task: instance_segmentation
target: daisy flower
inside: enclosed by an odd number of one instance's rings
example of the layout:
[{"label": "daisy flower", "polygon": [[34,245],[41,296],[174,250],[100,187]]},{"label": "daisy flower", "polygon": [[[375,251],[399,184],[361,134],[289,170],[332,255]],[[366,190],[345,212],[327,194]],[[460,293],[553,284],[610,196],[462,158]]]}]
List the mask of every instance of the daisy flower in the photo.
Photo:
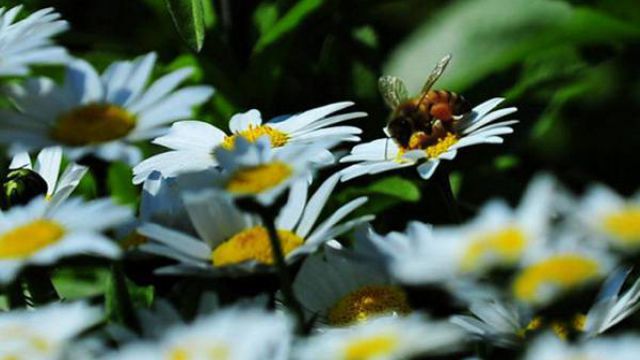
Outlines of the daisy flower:
[{"label": "daisy flower", "polygon": [[[260,270],[273,270],[274,260],[267,231],[257,216],[240,211],[228,195],[214,190],[206,190],[198,192],[187,193],[183,199],[193,226],[197,233],[197,237],[152,223],[143,224],[138,230],[140,234],[154,241],[142,246],[142,250],[175,259],[179,264],[160,269],[159,273],[172,274],[237,275],[248,274]],[[286,262],[291,263],[305,255],[313,252],[325,242],[349,230],[369,217],[354,220],[343,223],[339,222],[367,201],[365,197],[358,198],[346,204],[335,211],[324,221],[316,225],[318,219],[330,194],[333,190],[339,178],[337,174],[328,178],[309,199],[307,199],[308,185],[306,179],[300,179],[293,184],[286,204],[279,212],[275,222]]]},{"label": "daisy flower", "polygon": [[78,199],[70,199],[52,209],[43,197],[37,197],[25,206],[12,208],[0,216],[0,284],[11,282],[21,269],[29,265],[47,265],[55,263],[58,259],[69,256],[86,254],[114,258],[120,255],[120,248],[100,232],[126,222],[132,215],[128,208],[115,205],[109,200],[98,200],[86,203]]},{"label": "daisy flower", "polygon": [[24,151],[55,145],[65,146],[65,154],[76,160],[90,154],[108,161],[121,160],[133,165],[141,161],[141,152],[131,143],[155,137],[167,130],[166,125],[176,120],[190,117],[193,107],[206,101],[213,94],[213,89],[207,86],[197,86],[175,89],[191,74],[191,69],[181,69],[167,75],[148,85],[157,56],[152,53],[131,61],[115,62],[100,76],[92,66],[83,60],[75,60],[67,66],[64,83],[61,87],[48,78],[28,79],[25,84],[14,84],[8,87],[7,93],[16,105],[17,111],[4,111],[0,119],[0,142],[14,145],[13,149]]},{"label": "daisy flower", "polygon": [[191,324],[173,326],[158,342],[140,342],[125,346],[119,351],[105,358],[114,360],[141,359],[230,359],[255,360],[269,359],[278,360],[285,360],[289,358],[293,326],[292,321],[281,313],[270,313],[261,309],[236,306],[218,311],[211,315],[198,318]]},{"label": "daisy flower", "polygon": [[605,186],[599,185],[593,187],[587,192],[582,201],[576,208],[576,215],[579,228],[586,232],[591,237],[596,234],[596,240],[604,241],[612,247],[624,252],[640,250],[640,192],[629,199],[624,198]]},{"label": "daisy flower", "polygon": [[385,132],[388,137],[374,140],[368,143],[356,145],[352,150],[350,154],[340,159],[340,162],[353,162],[357,163],[344,169],[342,180],[344,181],[367,174],[377,174],[383,172],[417,165],[417,170],[422,178],[429,179],[435,171],[441,160],[452,160],[456,157],[458,149],[477,144],[498,144],[503,142],[501,135],[509,134],[513,132],[511,125],[516,124],[517,120],[493,122],[518,110],[514,107],[507,108],[491,111],[505,99],[495,98],[485,102],[474,108],[468,116],[456,121],[452,129],[443,131],[434,143],[425,144],[419,141],[407,148],[400,147],[390,136],[385,128]]},{"label": "daisy flower", "polygon": [[533,307],[541,307],[547,305],[559,297],[580,289],[603,279],[616,266],[616,259],[609,254],[599,249],[593,249],[569,239],[556,239],[558,244],[527,254],[520,268],[512,279],[511,290],[513,297],[518,301]]},{"label": "daisy flower", "polygon": [[584,342],[574,343],[569,343],[558,338],[551,334],[547,334],[538,338],[528,349],[524,357],[525,360],[554,360],[579,359],[637,360],[640,350],[640,337],[635,334],[628,334],[615,337],[605,338],[598,338]]},{"label": "daisy flower", "polygon": [[[134,168],[134,183],[140,183],[154,170],[160,171],[165,177],[171,177],[178,174],[214,168],[219,164],[214,155],[214,150],[220,147],[229,150],[233,149],[236,138],[243,138],[251,142],[257,141],[260,137],[267,136],[273,149],[281,149],[293,144],[303,145],[318,144],[334,145],[343,141],[359,141],[360,128],[342,125],[332,126],[348,120],[364,117],[367,113],[359,112],[352,112],[340,114],[335,113],[353,105],[353,102],[340,102],[309,110],[292,116],[282,120],[263,123],[260,112],[254,109],[247,112],[234,115],[229,122],[229,133],[203,121],[181,121],[174,124],[166,135],[156,138],[153,143],[167,147],[170,151],[150,157]],[[311,159],[318,163],[331,163],[334,159],[327,146],[318,149]]]},{"label": "daisy flower", "polygon": [[382,268],[373,263],[358,261],[345,249],[337,249],[327,246],[324,253],[308,257],[302,265],[292,285],[295,296],[307,312],[308,317],[332,326],[343,326],[365,321],[371,318],[383,315],[405,315],[411,312],[406,295],[403,289],[393,284]]},{"label": "daisy flower", "polygon": [[461,350],[464,339],[464,333],[452,324],[430,321],[420,314],[416,313],[405,317],[383,317],[345,328],[335,328],[320,332],[301,342],[294,348],[294,358],[301,360],[315,360],[319,358],[339,360],[383,360],[408,359],[423,355],[434,355],[452,353]]},{"label": "daisy flower", "polygon": [[[315,145],[292,145],[275,152],[271,147],[268,137],[264,136],[254,142],[251,142],[241,137],[235,139],[233,149],[229,150],[222,148],[215,150],[215,156],[222,169],[202,173],[199,175],[210,173],[210,178],[205,180],[219,190],[224,191],[235,198],[253,198],[258,202],[264,205],[270,205],[297,180],[302,178],[311,179],[312,163],[313,156],[320,147]],[[192,184],[198,180],[191,180]]]},{"label": "daisy flower", "polygon": [[24,6],[17,6],[10,9],[0,8],[0,76],[26,75],[29,71],[29,66],[37,64],[59,64],[67,62],[69,58],[66,50],[62,47],[54,45],[51,40],[52,37],[68,29],[68,23],[60,19],[60,15],[51,8],[42,9],[19,21],[13,22]]},{"label": "daisy flower", "polygon": [[25,204],[38,195],[45,195],[53,208],[68,198],[78,185],[87,171],[87,167],[72,163],[65,168],[64,172],[60,175],[62,156],[62,148],[58,147],[44,148],[37,156],[35,163],[32,163],[30,156],[25,152],[15,155],[9,166],[9,172],[3,185],[6,197],[11,202],[7,205]]},{"label": "daisy flower", "polygon": [[0,313],[0,358],[6,359],[59,360],[67,358],[65,355],[72,339],[101,320],[102,315],[99,310],[84,303],[69,303],[65,304],[53,304],[45,306],[33,311],[21,310]]}]

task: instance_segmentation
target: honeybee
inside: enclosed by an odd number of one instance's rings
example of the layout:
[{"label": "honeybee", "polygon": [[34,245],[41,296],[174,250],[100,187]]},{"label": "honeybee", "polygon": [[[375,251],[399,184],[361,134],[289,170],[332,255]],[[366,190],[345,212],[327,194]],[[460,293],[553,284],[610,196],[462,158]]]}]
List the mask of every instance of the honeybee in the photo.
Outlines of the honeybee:
[{"label": "honeybee", "polygon": [[409,98],[405,84],[399,78],[392,76],[382,76],[379,80],[379,89],[383,98],[392,111],[386,126],[387,133],[395,140],[398,145],[405,149],[423,149],[436,143],[438,139],[443,137],[450,132],[455,132],[455,123],[471,111],[471,105],[464,97],[453,92],[442,90],[432,90],[432,87],[442,74],[451,59],[451,55],[446,55],[438,63],[430,74],[417,97]]}]

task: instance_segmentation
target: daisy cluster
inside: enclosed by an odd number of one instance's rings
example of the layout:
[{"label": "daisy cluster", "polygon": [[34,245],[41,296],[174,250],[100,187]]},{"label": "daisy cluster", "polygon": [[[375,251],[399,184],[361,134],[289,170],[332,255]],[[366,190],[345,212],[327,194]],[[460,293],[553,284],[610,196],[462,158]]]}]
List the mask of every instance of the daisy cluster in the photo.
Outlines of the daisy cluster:
[{"label": "daisy cluster", "polygon": [[[487,202],[466,222],[440,226],[412,220],[403,232],[377,233],[366,210],[367,194],[342,202],[332,195],[350,179],[415,166],[420,179],[432,179],[442,160],[455,160],[458,150],[472,145],[501,143],[517,120],[501,120],[517,111],[514,107],[499,108],[504,98],[489,99],[459,118],[444,136],[422,147],[403,148],[388,135],[353,147],[347,155],[339,147],[359,142],[362,130],[353,124],[368,114],[352,110],[353,102],[338,102],[266,121],[255,108],[229,118],[228,130],[194,118],[214,94],[212,86],[190,84],[192,68],[160,74],[155,53],[111,64],[103,71],[72,55],[51,39],[69,27],[52,8],[25,15],[17,7],[0,10],[0,71],[3,95],[10,105],[0,109],[0,140],[7,154],[0,197],[0,359],[242,359],[377,360],[418,358],[629,359],[638,357],[640,335],[628,331],[640,302],[640,282],[632,265],[640,259],[640,197],[626,198],[599,184],[580,197],[570,193],[548,174],[534,177],[517,207],[498,199]],[[131,167],[131,182],[141,189],[139,204],[122,206],[109,196],[105,169],[116,161]],[[103,292],[75,299],[65,294],[59,273],[73,271],[79,276],[88,266],[105,268]],[[65,73],[60,79],[33,76],[40,65],[55,66]],[[160,150],[146,157],[140,144],[157,144]],[[83,183],[95,190],[82,197],[74,193]]]}]

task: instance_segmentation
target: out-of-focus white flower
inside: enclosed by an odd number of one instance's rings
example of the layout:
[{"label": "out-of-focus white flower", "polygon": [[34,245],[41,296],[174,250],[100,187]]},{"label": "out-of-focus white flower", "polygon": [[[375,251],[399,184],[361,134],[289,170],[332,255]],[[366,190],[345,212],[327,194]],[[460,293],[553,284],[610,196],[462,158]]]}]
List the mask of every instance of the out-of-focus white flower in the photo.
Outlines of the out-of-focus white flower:
[{"label": "out-of-focus white flower", "polygon": [[633,360],[637,359],[640,352],[640,337],[635,334],[630,334],[616,337],[606,338],[598,338],[575,344],[568,343],[551,334],[547,334],[540,337],[530,346],[525,355],[524,359],[529,360],[551,360],[584,359]]},{"label": "out-of-focus white flower", "polygon": [[9,167],[10,172],[13,170],[25,169],[33,171],[39,175],[46,185],[45,193],[46,197],[50,202],[52,206],[56,206],[68,198],[78,185],[87,171],[87,167],[73,163],[67,166],[61,176],[60,171],[62,156],[62,147],[50,147],[42,150],[37,156],[35,163],[32,164],[30,156],[24,152],[14,156]]},{"label": "out-of-focus white flower", "polygon": [[293,290],[296,297],[311,318],[331,326],[343,326],[365,321],[373,317],[405,315],[411,311],[405,292],[401,287],[394,285],[385,273],[384,269],[371,262],[359,261],[351,255],[351,251],[346,249],[336,249],[326,245],[324,254],[318,254],[307,258],[301,267],[293,283]]},{"label": "out-of-focus white flower", "polygon": [[123,224],[132,216],[131,211],[126,207],[115,205],[109,200],[98,200],[85,203],[79,199],[70,199],[52,208],[43,197],[37,197],[25,206],[14,207],[0,216],[0,283],[9,283],[22,268],[31,264],[38,265],[54,264],[58,259],[69,256],[87,254],[113,258],[120,256],[120,249],[114,242],[100,233],[105,230]]},{"label": "out-of-focus white flower", "polygon": [[422,178],[428,179],[433,175],[441,160],[452,160],[456,157],[458,149],[479,144],[498,144],[503,142],[501,135],[509,134],[513,132],[511,125],[516,124],[516,120],[491,123],[503,117],[513,113],[518,110],[514,107],[491,111],[505,99],[499,98],[494,98],[483,103],[473,109],[469,116],[457,121],[454,132],[444,132],[436,143],[425,145],[421,144],[410,148],[402,148],[390,137],[378,139],[365,144],[356,145],[352,150],[351,154],[340,159],[341,162],[357,162],[343,170],[343,181],[367,174],[375,174],[396,169],[412,166],[417,166],[417,170]]},{"label": "out-of-focus white flower", "polygon": [[[180,264],[161,269],[157,272],[171,274],[202,274],[239,275],[252,273],[256,271],[271,271],[274,260],[267,230],[257,216],[245,213],[238,209],[229,194],[212,190],[202,190],[198,192],[187,193],[183,199],[191,221],[197,233],[197,237],[152,223],[143,224],[137,231],[154,241],[141,247],[142,250],[178,260]],[[290,263],[314,251],[325,242],[349,230],[360,223],[371,219],[371,217],[364,217],[343,223],[339,222],[367,201],[365,197],[358,198],[342,206],[321,223],[317,224],[320,213],[339,179],[337,174],[328,178],[308,200],[307,198],[308,184],[306,179],[300,179],[292,184],[287,203],[280,211],[276,219],[275,224],[286,262]]]},{"label": "out-of-focus white flower", "polygon": [[22,10],[23,6],[17,6],[10,9],[0,8],[0,55],[0,76],[25,75],[29,73],[29,66],[39,64],[60,64],[68,61],[69,57],[65,49],[52,43],[51,38],[68,29],[68,22],[60,20],[60,16],[52,7],[39,10],[22,20],[14,22],[18,14]]},{"label": "out-of-focus white flower", "polygon": [[174,124],[168,134],[157,138],[153,142],[171,149],[171,151],[150,157],[134,168],[134,183],[142,182],[153,170],[159,171],[167,178],[183,173],[211,169],[219,164],[213,152],[220,147],[231,150],[237,138],[243,138],[252,143],[264,136],[268,138],[273,149],[286,148],[290,145],[315,145],[315,153],[311,155],[311,160],[317,163],[329,163],[334,161],[328,146],[317,148],[317,144],[335,145],[343,141],[359,141],[360,128],[352,126],[331,126],[345,121],[366,116],[364,112],[353,112],[334,115],[330,115],[354,104],[350,102],[340,102],[309,110],[282,120],[263,123],[259,111],[254,110],[234,115],[229,122],[230,135],[212,125],[199,121],[182,121]]},{"label": "out-of-focus white flower", "polygon": [[14,84],[8,87],[8,95],[16,105],[18,111],[2,111],[0,118],[0,142],[12,145],[13,151],[26,151],[56,145],[65,146],[65,154],[75,159],[91,154],[108,161],[122,160],[132,165],[140,161],[141,153],[132,143],[155,137],[165,132],[169,123],[189,117],[194,106],[201,104],[213,94],[213,88],[206,86],[197,86],[175,89],[191,74],[191,69],[177,70],[148,85],[157,56],[152,53],[131,61],[115,62],[100,76],[90,64],[82,60],[75,60],[67,65],[65,82],[61,87],[49,78],[30,78],[23,84]]},{"label": "out-of-focus white flower", "polygon": [[72,339],[80,333],[99,322],[102,316],[99,310],[84,303],[73,303],[69,304],[52,304],[33,311],[22,310],[0,313],[0,359],[56,360],[68,359],[64,354],[68,349]]},{"label": "out-of-focus white flower", "polygon": [[640,250],[640,193],[628,199],[624,198],[605,186],[599,185],[591,188],[576,207],[576,217],[578,221],[579,229],[585,230],[586,234],[595,240],[604,240],[613,247],[619,250],[627,252]]},{"label": "out-of-focus white flower", "polygon": [[405,317],[382,317],[349,327],[328,329],[300,342],[294,350],[294,358],[301,360],[317,360],[321,359],[342,360],[383,360],[406,359],[423,355],[431,355],[449,353],[453,353],[461,350],[464,340],[464,332],[452,324],[428,320],[420,314],[416,313]]},{"label": "out-of-focus white flower", "polygon": [[288,360],[291,346],[293,323],[282,313],[270,313],[261,309],[236,306],[218,311],[212,315],[198,318],[193,324],[173,326],[158,342],[141,342],[128,345],[121,350],[105,358],[114,360],[169,359],[218,359],[241,360],[261,360],[265,359],[282,360]]}]

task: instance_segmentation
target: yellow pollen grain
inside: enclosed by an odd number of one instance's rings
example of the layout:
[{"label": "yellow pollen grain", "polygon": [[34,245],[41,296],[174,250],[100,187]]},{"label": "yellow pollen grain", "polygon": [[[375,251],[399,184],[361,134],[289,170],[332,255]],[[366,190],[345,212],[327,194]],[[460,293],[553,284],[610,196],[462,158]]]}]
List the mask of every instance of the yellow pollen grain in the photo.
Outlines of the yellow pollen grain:
[{"label": "yellow pollen grain", "polygon": [[106,104],[89,104],[72,110],[60,116],[52,130],[52,137],[57,140],[65,144],[75,146],[80,146],[111,141],[124,137],[134,129],[136,121],[135,117],[119,106]]},{"label": "yellow pollen grain", "polygon": [[540,301],[540,297],[539,292],[546,287],[550,286],[562,289],[567,289],[578,286],[595,279],[600,275],[600,268],[598,262],[592,259],[575,254],[567,254],[555,256],[535,264],[523,270],[516,278],[513,284],[513,292],[515,297],[522,301],[530,303],[536,303]]},{"label": "yellow pollen grain", "polygon": [[65,232],[62,226],[50,220],[41,219],[15,228],[1,235],[0,236],[0,259],[17,259],[27,257],[46,247],[56,243],[62,238]]},{"label": "yellow pollen grain", "polygon": [[[231,265],[253,260],[263,264],[272,265],[274,260],[268,233],[266,229],[262,226],[256,226],[245,230],[235,235],[214,249],[211,256],[212,264],[217,267]],[[304,240],[293,232],[286,230],[278,230],[278,234],[282,249],[285,256],[303,244]]]},{"label": "yellow pollen grain", "polygon": [[400,314],[407,314],[411,312],[405,292],[401,288],[387,285],[374,285],[363,287],[347,295],[341,299],[330,309],[328,319],[330,324],[336,326],[343,326],[365,321],[373,316],[395,313]]},{"label": "yellow pollen grain", "polygon": [[438,139],[437,143],[426,148],[425,151],[428,158],[435,158],[448,151],[450,147],[458,142],[458,138],[455,134],[451,133],[447,133],[445,137]]},{"label": "yellow pollen grain", "polygon": [[524,250],[526,243],[526,239],[524,234],[519,228],[511,226],[504,229],[481,235],[472,241],[464,253],[461,260],[461,268],[465,271],[473,271],[483,266],[482,262],[488,260],[496,260],[502,263],[510,264],[518,260]]},{"label": "yellow pollen grain", "polygon": [[290,178],[293,172],[292,168],[287,163],[275,161],[271,163],[260,165],[253,167],[240,169],[233,173],[227,182],[226,186],[226,190],[232,193],[240,195],[250,195],[259,194],[263,192],[274,188]]},{"label": "yellow pollen grain", "polygon": [[390,334],[385,335],[380,335],[358,339],[350,343],[344,350],[344,360],[364,360],[378,358],[387,358],[398,347],[399,343],[397,336]]},{"label": "yellow pollen grain", "polygon": [[640,245],[640,206],[632,206],[617,212],[610,214],[604,218],[603,224],[606,231],[611,234],[623,244],[626,245]]},{"label": "yellow pollen grain", "polygon": [[289,140],[289,136],[285,133],[268,125],[255,125],[251,124],[248,128],[230,136],[226,136],[221,146],[226,149],[229,150],[233,149],[236,138],[240,136],[252,143],[256,142],[261,137],[267,135],[270,140],[272,148],[281,147],[287,144]]}]

